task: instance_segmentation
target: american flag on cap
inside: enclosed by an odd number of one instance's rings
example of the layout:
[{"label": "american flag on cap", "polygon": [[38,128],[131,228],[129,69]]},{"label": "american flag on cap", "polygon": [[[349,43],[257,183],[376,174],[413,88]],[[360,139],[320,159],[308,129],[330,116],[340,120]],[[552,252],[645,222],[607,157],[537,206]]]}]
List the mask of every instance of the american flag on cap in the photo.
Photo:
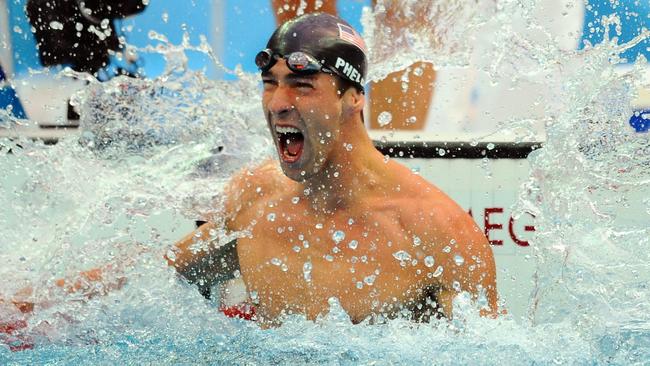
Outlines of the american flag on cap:
[{"label": "american flag on cap", "polygon": [[365,43],[362,38],[352,27],[339,23],[338,24],[339,32],[339,36],[341,39],[353,44],[359,48],[364,52],[366,52]]}]

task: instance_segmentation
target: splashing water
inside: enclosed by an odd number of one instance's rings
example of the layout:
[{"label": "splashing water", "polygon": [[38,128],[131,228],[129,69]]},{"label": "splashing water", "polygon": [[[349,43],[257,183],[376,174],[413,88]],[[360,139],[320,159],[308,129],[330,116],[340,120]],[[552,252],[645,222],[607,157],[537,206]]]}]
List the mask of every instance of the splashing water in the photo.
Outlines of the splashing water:
[{"label": "splashing water", "polygon": [[[22,333],[38,346],[33,350],[13,354],[0,347],[1,363],[91,363],[130,360],[137,363],[216,363],[473,364],[502,364],[505,354],[513,364],[642,363],[650,357],[649,225],[650,219],[650,143],[648,134],[633,133],[628,124],[634,89],[649,88],[638,75],[648,66],[641,57],[631,69],[615,69],[622,51],[649,38],[647,30],[625,45],[606,35],[604,42],[575,52],[559,51],[547,36],[528,37],[512,32],[511,19],[528,19],[531,29],[538,29],[529,16],[537,1],[500,1],[489,13],[460,1],[406,2],[402,17],[417,20],[402,33],[382,27],[386,6],[363,13],[372,66],[371,81],[418,60],[432,61],[439,67],[468,63],[469,40],[487,20],[500,25],[483,70],[493,76],[510,75],[515,87],[518,82],[543,80],[554,96],[546,103],[546,145],[530,155],[531,175],[520,194],[516,212],[536,215],[537,235],[532,242],[538,266],[528,316],[524,322],[507,315],[496,320],[477,317],[475,308],[464,295],[455,299],[453,320],[418,325],[402,318],[381,324],[353,325],[336,300],[330,300],[330,313],[314,322],[290,315],[278,329],[261,330],[253,323],[225,318],[194,289],[180,282],[161,258],[172,242],[191,230],[190,220],[200,217],[217,220],[223,184],[234,171],[273,153],[260,109],[256,77],[239,73],[237,82],[216,82],[188,70],[183,63],[183,45],[151,48],[167,56],[169,71],[155,80],[117,78],[106,83],[91,83],[74,101],[81,111],[81,134],[50,146],[26,140],[1,140],[0,204],[2,298],[31,283],[37,300],[54,299],[52,304],[39,304]],[[84,303],[51,289],[53,279],[110,262],[129,281],[122,288]],[[505,120],[500,128],[527,132],[539,120]],[[3,319],[22,317],[17,311],[0,306]],[[304,280],[309,281],[312,263],[303,264]],[[1,114],[0,126],[13,123],[7,114]],[[419,32],[418,21],[435,31]],[[615,25],[616,16],[604,21]]]}]

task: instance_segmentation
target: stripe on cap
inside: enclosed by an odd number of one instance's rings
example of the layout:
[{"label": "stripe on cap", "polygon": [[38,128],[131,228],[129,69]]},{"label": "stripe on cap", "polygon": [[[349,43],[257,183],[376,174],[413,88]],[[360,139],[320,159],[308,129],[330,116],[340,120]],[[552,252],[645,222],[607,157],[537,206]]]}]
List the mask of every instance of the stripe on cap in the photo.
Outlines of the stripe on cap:
[{"label": "stripe on cap", "polygon": [[346,25],[339,23],[337,23],[339,31],[339,36],[341,39],[353,44],[359,48],[365,53],[366,51],[365,43],[360,35],[352,28]]}]

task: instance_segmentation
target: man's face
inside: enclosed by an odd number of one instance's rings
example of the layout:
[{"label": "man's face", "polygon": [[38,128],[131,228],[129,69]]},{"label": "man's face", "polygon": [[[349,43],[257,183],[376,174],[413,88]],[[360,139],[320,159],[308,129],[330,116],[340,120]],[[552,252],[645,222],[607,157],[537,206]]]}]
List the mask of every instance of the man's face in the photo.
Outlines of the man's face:
[{"label": "man's face", "polygon": [[263,109],[278,152],[283,171],[291,180],[304,181],[321,171],[326,163],[336,142],[339,138],[342,112],[342,100],[338,94],[336,82],[333,76],[321,72],[310,75],[295,74],[288,68],[284,59],[280,59],[270,70],[261,74],[264,86],[263,97]]}]

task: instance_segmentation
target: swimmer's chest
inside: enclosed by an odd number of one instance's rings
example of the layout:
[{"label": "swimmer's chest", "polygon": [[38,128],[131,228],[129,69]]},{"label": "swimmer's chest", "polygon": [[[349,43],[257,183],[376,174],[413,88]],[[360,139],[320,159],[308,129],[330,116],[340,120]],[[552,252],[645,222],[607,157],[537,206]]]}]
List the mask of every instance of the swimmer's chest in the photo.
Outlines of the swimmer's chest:
[{"label": "swimmer's chest", "polygon": [[267,306],[269,314],[276,315],[284,311],[305,314],[311,319],[328,310],[328,298],[337,297],[345,310],[354,318],[362,319],[386,304],[404,302],[417,295],[412,291],[420,277],[415,267],[393,255],[411,245],[411,241],[398,225],[385,218],[360,218],[349,215],[335,215],[326,220],[321,220],[294,215],[265,212],[262,222],[252,227],[250,237],[239,239],[240,264],[249,292],[253,293],[260,306]]}]

